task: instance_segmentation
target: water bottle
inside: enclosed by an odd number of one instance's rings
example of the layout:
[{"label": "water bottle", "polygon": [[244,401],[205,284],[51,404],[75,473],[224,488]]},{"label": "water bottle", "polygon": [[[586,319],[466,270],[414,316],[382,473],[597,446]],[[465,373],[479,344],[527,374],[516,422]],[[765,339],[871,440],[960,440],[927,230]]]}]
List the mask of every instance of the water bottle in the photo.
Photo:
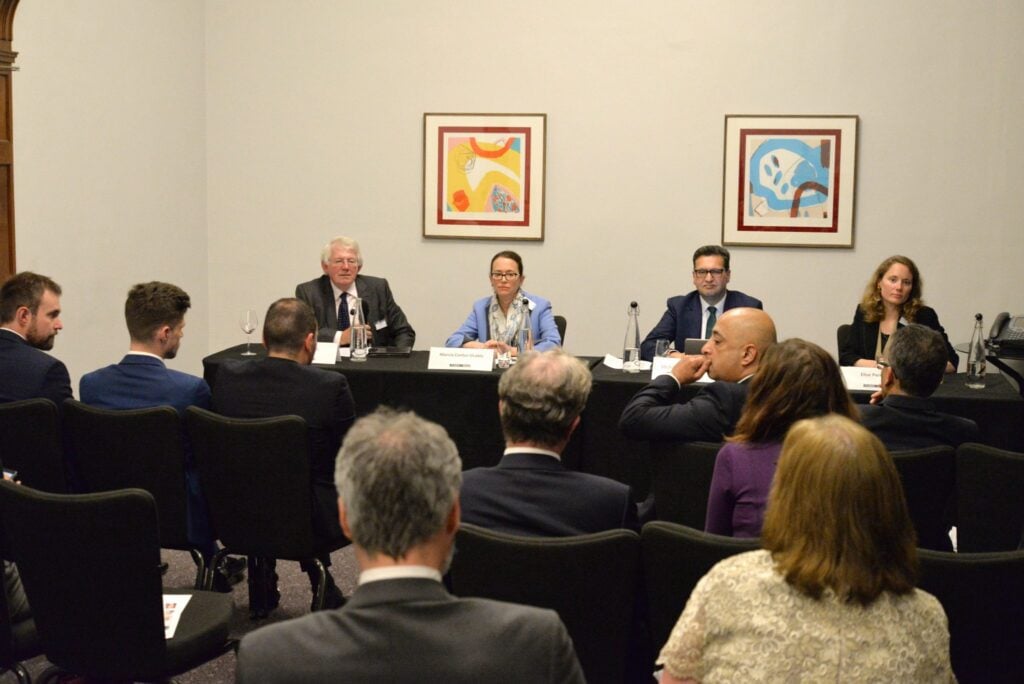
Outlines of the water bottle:
[{"label": "water bottle", "polygon": [[986,359],[985,341],[983,327],[983,318],[981,313],[976,313],[975,318],[975,324],[968,351],[966,387],[974,389],[983,389],[985,385]]},{"label": "water bottle", "polygon": [[529,302],[525,297],[522,298],[523,314],[522,320],[517,337],[517,342],[518,354],[520,355],[533,349],[533,340]]},{"label": "water bottle", "polygon": [[632,301],[629,306],[627,320],[626,334],[624,340],[623,363],[623,372],[630,373],[638,373],[640,369],[639,349],[640,345],[639,326],[639,316],[638,305],[636,301]]},{"label": "water bottle", "polygon": [[368,345],[365,321],[362,306],[362,301],[359,297],[351,300],[350,305],[350,360],[357,362],[363,362],[367,360],[369,347]]}]

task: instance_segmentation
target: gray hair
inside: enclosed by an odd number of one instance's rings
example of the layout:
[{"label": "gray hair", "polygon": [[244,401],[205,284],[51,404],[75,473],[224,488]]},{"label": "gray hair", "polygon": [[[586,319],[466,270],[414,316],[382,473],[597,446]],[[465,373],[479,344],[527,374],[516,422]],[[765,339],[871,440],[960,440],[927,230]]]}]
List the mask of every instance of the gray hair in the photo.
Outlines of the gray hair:
[{"label": "gray hair", "polygon": [[411,549],[441,531],[458,495],[461,484],[461,462],[455,445],[442,427],[410,412],[400,412],[384,407],[358,420],[348,432],[336,460],[335,481],[339,497],[344,505],[353,542],[368,552],[400,559]]},{"label": "gray hair", "polygon": [[500,418],[506,440],[513,442],[530,442],[546,446],[556,445],[566,437],[573,421],[584,409],[592,387],[592,376],[586,366],[579,360],[560,349],[553,349],[542,353],[530,352],[521,356],[516,364],[502,375],[497,389],[501,405]]},{"label": "gray hair", "polygon": [[891,337],[886,347],[885,356],[895,377],[899,380],[901,389],[911,395],[921,397],[930,397],[941,383],[948,359],[948,354],[945,341],[940,333],[920,324],[910,324],[897,330]]},{"label": "gray hair", "polygon": [[321,264],[327,264],[333,249],[336,247],[340,249],[349,249],[355,252],[359,267],[363,266],[363,259],[358,242],[354,239],[344,236],[338,236],[334,238],[323,247],[321,253]]}]

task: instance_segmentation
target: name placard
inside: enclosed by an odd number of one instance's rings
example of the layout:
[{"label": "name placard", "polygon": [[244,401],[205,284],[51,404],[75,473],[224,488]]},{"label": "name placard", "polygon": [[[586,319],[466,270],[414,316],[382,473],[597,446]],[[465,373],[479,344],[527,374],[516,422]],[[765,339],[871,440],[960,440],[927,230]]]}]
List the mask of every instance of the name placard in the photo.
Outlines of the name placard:
[{"label": "name placard", "polygon": [[494,362],[494,349],[431,347],[428,362],[428,370],[454,370],[491,372]]},{"label": "name placard", "polygon": [[314,356],[312,360],[312,364],[323,365],[334,365],[337,363],[339,354],[339,346],[337,342],[330,342],[318,341],[314,352]]},{"label": "name placard", "polygon": [[874,391],[880,389],[881,383],[881,370],[877,368],[849,366],[843,366],[841,370],[844,382],[848,390],[867,390]]}]

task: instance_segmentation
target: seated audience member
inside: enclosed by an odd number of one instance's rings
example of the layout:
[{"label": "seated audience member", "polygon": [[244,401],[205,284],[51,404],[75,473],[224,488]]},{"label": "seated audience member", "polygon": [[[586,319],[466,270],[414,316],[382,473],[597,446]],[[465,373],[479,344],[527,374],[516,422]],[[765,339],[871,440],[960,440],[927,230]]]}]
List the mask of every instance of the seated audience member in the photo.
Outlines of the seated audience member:
[{"label": "seated audience member", "polygon": [[699,247],[693,254],[693,283],[695,290],[685,295],[674,296],[667,300],[667,308],[660,321],[648,334],[641,345],[641,359],[652,360],[658,339],[673,341],[678,354],[683,351],[685,339],[705,339],[710,337],[718,317],[727,310],[742,307],[762,309],[762,302],[741,292],[726,290],[730,279],[730,253],[725,247],[713,245]]},{"label": "seated audience member", "polygon": [[[154,282],[136,284],[129,290],[125,304],[125,318],[130,338],[130,349],[120,362],[86,374],[80,381],[81,402],[102,408],[118,410],[169,406],[181,413],[190,405],[208,409],[212,406],[210,389],[204,379],[168,368],[163,361],[176,358],[184,333],[185,315],[191,305],[190,296],[174,284]],[[198,546],[208,562],[217,549],[197,473],[189,457],[186,474],[189,533],[189,540]],[[228,569],[228,578],[238,576],[244,568],[244,559],[231,559]],[[218,589],[229,590],[227,577],[217,576]]]},{"label": "seated audience member", "polygon": [[868,283],[861,301],[855,312],[849,335],[841,345],[839,357],[840,365],[875,367],[880,360],[888,360],[887,344],[898,328],[908,323],[918,323],[941,333],[945,345],[948,362],[945,367],[945,372],[954,373],[958,364],[958,355],[948,340],[935,311],[923,303],[923,283],[916,264],[906,256],[894,255],[883,261],[876,269]]},{"label": "seated audience member", "polygon": [[32,620],[31,610],[24,591],[16,565],[11,562],[3,561],[4,587],[8,610],[7,618],[12,630],[22,623]]},{"label": "seated audience member", "polygon": [[[336,454],[344,436],[355,419],[354,401],[345,376],[339,373],[311,366],[316,343],[317,325],[312,309],[301,300],[285,298],[272,303],[265,316],[263,337],[268,356],[255,361],[228,360],[219,369],[213,391],[213,409],[222,415],[238,418],[260,418],[290,415],[302,417],[306,422],[309,438],[309,454],[314,506],[313,531],[324,542],[342,541],[344,537],[338,524],[336,492],[332,477]],[[328,571],[325,607],[335,607],[343,603],[343,598]],[[270,588],[270,610],[277,606],[276,588]],[[312,568],[306,568],[313,587],[317,577]],[[326,567],[331,563],[329,555],[324,553],[320,559]],[[274,577],[273,560],[267,560],[270,575]],[[253,581],[253,559],[250,558],[250,581]]]},{"label": "seated audience member", "polygon": [[710,488],[705,530],[720,535],[742,537],[760,537],[766,502],[786,431],[798,420],[835,412],[857,420],[857,412],[846,390],[837,364],[827,352],[815,344],[799,339],[790,339],[773,346],[765,352],[756,374],[750,382],[750,392],[733,435],[717,455]]},{"label": "seated audience member", "polygon": [[50,278],[30,272],[21,272],[10,277],[0,288],[0,403],[39,398],[51,399],[60,410],[65,399],[72,397],[69,373],[63,363],[45,352],[53,348],[55,337],[63,328],[60,305],[61,287]]},{"label": "seated audience member", "polygon": [[445,343],[446,347],[492,348],[502,351],[509,349],[515,356],[517,335],[524,322],[528,317],[535,350],[543,351],[561,346],[561,339],[554,320],[550,301],[521,289],[525,276],[522,258],[514,251],[501,251],[491,259],[489,276],[493,294],[475,301],[467,319],[457,331],[451,335]]},{"label": "seated audience member", "polygon": [[338,456],[336,475],[341,525],[353,543],[360,570],[359,583],[348,603],[339,610],[323,611],[256,630],[243,638],[238,653],[237,681],[242,684],[326,681],[351,682],[444,682],[448,683],[507,682],[584,682],[567,630],[553,611],[477,598],[455,598],[440,583],[453,554],[455,536],[460,520],[459,493],[461,463],[454,444],[441,427],[411,414],[382,409],[356,422]]},{"label": "seated audience member", "polygon": [[941,605],[931,594],[915,589],[917,562],[914,531],[898,474],[884,446],[865,429],[844,416],[832,415],[796,422],[785,439],[768,504],[762,538],[764,549],[733,556],[717,564],[697,585],[658,660],[664,667],[662,684],[685,681],[764,682],[821,681],[952,682],[947,621]]},{"label": "seated audience member", "polygon": [[350,323],[351,300],[361,297],[368,338],[374,347],[394,346],[411,348],[415,341],[415,332],[395,300],[386,279],[360,274],[363,261],[358,241],[341,235],[325,245],[321,253],[321,265],[324,275],[296,286],[295,297],[307,303],[314,311],[322,339],[332,339],[337,331],[342,331],[341,343],[347,345],[350,340]]},{"label": "seated audience member", "polygon": [[[671,374],[657,377],[630,400],[620,418],[619,427],[626,436],[635,439],[719,442],[733,431],[747,397],[749,379],[753,376],[766,350],[777,341],[773,319],[760,309],[738,308],[731,309],[718,318],[710,339],[705,345],[700,356],[683,356],[673,368]],[[703,387],[693,398],[684,403],[678,403],[682,387],[699,379],[706,373],[716,381]]]},{"label": "seated audience member", "polygon": [[498,385],[500,418],[507,449],[496,467],[471,469],[464,474],[461,493],[462,515],[465,522],[509,533],[536,536],[569,536],[620,528],[638,529],[638,516],[627,485],[600,476],[568,470],[561,462],[561,454],[577,426],[591,389],[592,375],[582,362],[559,349],[524,354],[517,364],[503,374]]},{"label": "seated audience member", "polygon": [[979,440],[978,425],[972,420],[938,412],[930,398],[941,382],[948,358],[945,340],[939,332],[919,324],[910,324],[898,329],[890,338],[881,377],[881,391],[871,398],[873,404],[862,408],[862,423],[870,430],[891,450],[905,450],[944,445],[956,447],[965,442]]}]

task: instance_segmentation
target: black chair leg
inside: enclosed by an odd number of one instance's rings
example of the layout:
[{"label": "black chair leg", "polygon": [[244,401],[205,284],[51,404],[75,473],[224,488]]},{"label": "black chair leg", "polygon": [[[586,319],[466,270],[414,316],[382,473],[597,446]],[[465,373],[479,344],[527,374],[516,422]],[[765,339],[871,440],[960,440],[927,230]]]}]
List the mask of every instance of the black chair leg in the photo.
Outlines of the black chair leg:
[{"label": "black chair leg", "polygon": [[312,610],[317,611],[322,610],[324,606],[326,587],[326,570],[324,565],[319,558],[314,558],[306,562],[311,565],[316,575],[317,584],[312,603]]}]

